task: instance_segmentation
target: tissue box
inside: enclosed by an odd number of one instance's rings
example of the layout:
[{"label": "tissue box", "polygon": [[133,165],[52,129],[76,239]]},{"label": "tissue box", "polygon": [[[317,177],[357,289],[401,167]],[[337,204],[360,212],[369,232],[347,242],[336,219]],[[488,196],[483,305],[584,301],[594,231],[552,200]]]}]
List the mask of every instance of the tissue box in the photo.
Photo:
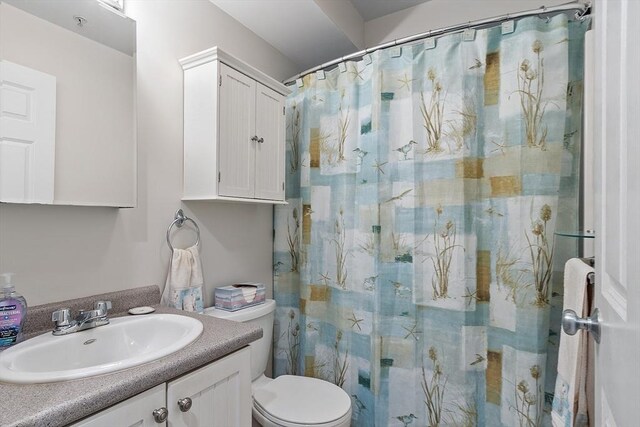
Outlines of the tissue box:
[{"label": "tissue box", "polygon": [[221,287],[215,289],[215,307],[227,311],[234,311],[260,304],[265,302],[265,285],[260,283],[241,283],[232,285]]}]

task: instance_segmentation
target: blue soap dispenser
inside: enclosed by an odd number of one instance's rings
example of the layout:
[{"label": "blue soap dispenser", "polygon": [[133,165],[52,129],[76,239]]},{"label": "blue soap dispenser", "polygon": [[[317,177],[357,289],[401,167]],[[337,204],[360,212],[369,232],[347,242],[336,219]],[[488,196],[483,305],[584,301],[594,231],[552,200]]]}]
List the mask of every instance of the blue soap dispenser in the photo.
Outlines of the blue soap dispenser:
[{"label": "blue soap dispenser", "polygon": [[15,288],[12,282],[13,273],[5,273],[0,275],[4,278],[5,284],[1,291],[0,298],[0,351],[6,349],[22,340],[22,331],[27,312],[27,303],[23,296],[15,292]]}]

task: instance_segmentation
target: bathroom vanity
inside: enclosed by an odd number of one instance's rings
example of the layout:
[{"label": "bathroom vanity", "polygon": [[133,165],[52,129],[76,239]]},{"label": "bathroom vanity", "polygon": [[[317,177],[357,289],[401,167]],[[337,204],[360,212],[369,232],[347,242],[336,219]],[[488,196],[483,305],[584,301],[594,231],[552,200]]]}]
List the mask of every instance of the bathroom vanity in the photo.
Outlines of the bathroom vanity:
[{"label": "bathroom vanity", "polygon": [[169,424],[174,427],[189,426],[246,426],[251,424],[251,390],[249,349],[246,347],[231,354],[178,378],[161,384],[72,425],[74,427],[133,426],[153,426]]},{"label": "bathroom vanity", "polygon": [[42,328],[49,328],[51,312],[67,305],[74,311],[89,306],[96,300],[113,300],[112,319],[125,314],[129,308],[142,305],[154,305],[157,313],[177,314],[197,318],[203,325],[203,332],[195,341],[178,351],[154,361],[112,373],[75,380],[38,384],[16,384],[0,383],[0,426],[103,426],[107,425],[174,426],[190,426],[203,425],[212,426],[251,425],[251,382],[248,344],[262,336],[262,330],[258,327],[157,306],[160,296],[159,289],[153,286],[64,302],[32,307],[26,328],[31,337],[43,333]]}]

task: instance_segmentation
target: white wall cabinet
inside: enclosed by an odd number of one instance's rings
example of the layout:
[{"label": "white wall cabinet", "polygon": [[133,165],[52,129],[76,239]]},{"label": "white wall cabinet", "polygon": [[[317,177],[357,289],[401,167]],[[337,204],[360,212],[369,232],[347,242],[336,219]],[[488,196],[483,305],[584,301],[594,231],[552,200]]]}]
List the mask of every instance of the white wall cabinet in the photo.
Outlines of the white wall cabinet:
[{"label": "white wall cabinet", "polygon": [[[141,427],[161,426],[174,427],[196,427],[200,426],[215,427],[251,426],[252,413],[250,359],[250,349],[246,347],[183,376],[159,385],[72,425],[72,427],[110,427],[117,426],[128,427],[132,426]],[[154,411],[168,410],[166,421],[155,420]]]},{"label": "white wall cabinet", "polygon": [[263,203],[284,203],[285,161],[285,129],[284,98],[289,91],[283,84],[215,47],[180,60],[184,73],[184,177],[183,200],[210,200],[243,201]]}]

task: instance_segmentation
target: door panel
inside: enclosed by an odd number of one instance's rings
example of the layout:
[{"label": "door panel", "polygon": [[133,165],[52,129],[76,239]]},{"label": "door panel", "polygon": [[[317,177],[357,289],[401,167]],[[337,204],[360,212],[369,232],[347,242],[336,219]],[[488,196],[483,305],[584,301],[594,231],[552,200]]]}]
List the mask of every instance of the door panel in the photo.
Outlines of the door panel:
[{"label": "door panel", "polygon": [[285,138],[284,117],[284,97],[278,93],[257,82],[256,103],[256,134],[264,141],[256,145],[256,182],[255,197],[263,199],[284,200],[284,185],[285,155],[284,144]]},{"label": "door panel", "polygon": [[251,139],[256,135],[255,124],[255,81],[241,73],[221,63],[220,68],[222,82],[219,93],[219,166],[220,174],[218,187],[220,195],[234,197],[254,197],[255,142]]},{"label": "door panel", "polygon": [[638,375],[640,352],[640,263],[635,259],[637,243],[640,239],[640,222],[637,217],[640,206],[640,169],[637,163],[640,158],[640,84],[635,74],[640,67],[640,52],[638,48],[633,24],[640,11],[640,2],[633,0],[598,0],[595,4],[596,73],[595,78],[595,145],[596,243],[596,279],[595,306],[599,308],[602,331],[601,341],[596,350],[596,426],[624,426],[637,425],[637,405],[640,400],[640,379]]},{"label": "door panel", "polygon": [[[168,427],[197,427],[202,426],[213,427],[250,426],[252,409],[251,394],[250,355],[249,348],[247,347],[169,383],[167,389],[167,407],[170,412]],[[178,401],[185,398],[190,398],[192,402],[191,408],[186,412],[182,412],[178,405]]]},{"label": "door panel", "polygon": [[44,73],[6,61],[0,61],[0,201],[23,203],[53,203],[54,195],[54,178],[56,111],[56,78]]},{"label": "door panel", "polygon": [[166,398],[165,389],[166,385],[163,383],[155,387],[102,411],[79,422],[72,425],[71,427],[111,427],[115,426],[122,427],[159,427],[167,424],[165,423],[156,423],[152,413],[156,409],[165,407]]}]

